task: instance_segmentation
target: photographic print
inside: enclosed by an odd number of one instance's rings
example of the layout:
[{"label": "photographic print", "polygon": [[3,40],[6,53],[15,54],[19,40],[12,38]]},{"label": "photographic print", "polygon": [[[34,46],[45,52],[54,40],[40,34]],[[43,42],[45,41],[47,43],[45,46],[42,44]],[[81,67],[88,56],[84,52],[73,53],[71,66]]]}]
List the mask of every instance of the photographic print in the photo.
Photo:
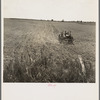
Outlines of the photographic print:
[{"label": "photographic print", "polygon": [[4,0],[3,9],[3,31],[4,29],[3,36],[3,81],[4,83],[9,82],[18,83],[16,82],[29,83],[95,83],[96,81],[96,35],[97,7],[97,0]]}]

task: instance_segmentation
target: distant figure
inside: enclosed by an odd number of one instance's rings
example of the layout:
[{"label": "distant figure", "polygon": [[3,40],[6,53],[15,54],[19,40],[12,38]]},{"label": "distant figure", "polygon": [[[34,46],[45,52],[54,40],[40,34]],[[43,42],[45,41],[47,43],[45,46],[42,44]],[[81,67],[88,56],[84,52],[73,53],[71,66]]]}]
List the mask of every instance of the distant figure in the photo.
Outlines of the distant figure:
[{"label": "distant figure", "polygon": [[69,37],[70,34],[68,34],[70,33],[65,31],[65,37]]}]

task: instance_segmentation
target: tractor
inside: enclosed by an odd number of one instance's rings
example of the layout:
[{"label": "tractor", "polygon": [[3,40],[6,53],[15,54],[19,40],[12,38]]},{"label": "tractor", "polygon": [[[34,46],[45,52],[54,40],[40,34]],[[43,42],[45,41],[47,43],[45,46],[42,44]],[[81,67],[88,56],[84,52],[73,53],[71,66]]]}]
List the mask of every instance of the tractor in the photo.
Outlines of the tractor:
[{"label": "tractor", "polygon": [[71,36],[71,31],[68,32],[64,31],[66,32],[61,32],[58,37],[60,43],[73,44],[73,40],[74,41],[72,34]]}]

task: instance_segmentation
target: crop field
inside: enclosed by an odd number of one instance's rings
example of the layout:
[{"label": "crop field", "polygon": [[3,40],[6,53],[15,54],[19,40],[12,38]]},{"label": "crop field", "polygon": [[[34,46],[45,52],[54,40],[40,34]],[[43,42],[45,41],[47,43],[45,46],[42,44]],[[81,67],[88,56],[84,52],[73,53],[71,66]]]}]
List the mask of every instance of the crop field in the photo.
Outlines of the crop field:
[{"label": "crop field", "polygon": [[[95,23],[88,23],[90,22],[83,23],[73,22],[47,21],[41,20],[21,19],[6,19],[8,18],[4,19],[4,36],[3,55],[4,53],[3,62],[3,81],[6,82],[45,82],[74,83],[94,83],[95,81],[95,69],[96,41],[96,27]],[[71,31],[71,35],[73,36],[74,40],[74,44],[70,44],[60,43],[58,38],[59,34],[63,31]],[[78,58],[79,54],[82,58],[85,72],[82,71],[82,66]]]}]

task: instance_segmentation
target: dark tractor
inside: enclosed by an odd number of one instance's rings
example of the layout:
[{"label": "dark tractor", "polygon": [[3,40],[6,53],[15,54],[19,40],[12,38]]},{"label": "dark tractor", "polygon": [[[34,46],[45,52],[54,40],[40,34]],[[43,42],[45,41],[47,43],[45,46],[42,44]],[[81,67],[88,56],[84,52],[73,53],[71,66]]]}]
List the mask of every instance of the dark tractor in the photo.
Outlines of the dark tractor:
[{"label": "dark tractor", "polygon": [[58,39],[59,37],[59,41],[60,43],[73,44],[74,39],[73,38],[71,34],[71,31],[67,32],[65,30],[65,33],[61,32],[61,35],[60,33]]}]

